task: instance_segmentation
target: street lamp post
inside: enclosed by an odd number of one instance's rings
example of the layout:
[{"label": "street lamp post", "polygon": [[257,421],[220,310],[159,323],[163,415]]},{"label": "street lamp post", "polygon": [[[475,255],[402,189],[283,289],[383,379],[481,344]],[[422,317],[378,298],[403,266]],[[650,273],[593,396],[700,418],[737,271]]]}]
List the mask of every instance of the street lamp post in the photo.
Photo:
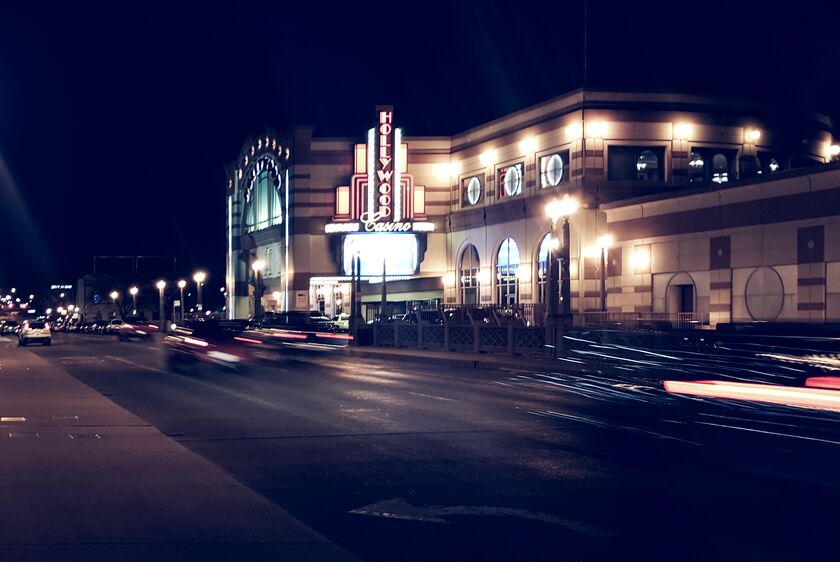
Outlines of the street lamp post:
[{"label": "street lamp post", "polygon": [[258,320],[261,314],[261,299],[262,295],[261,286],[262,282],[261,275],[266,265],[265,261],[258,259],[252,263],[252,268],[254,272],[254,319]]},{"label": "street lamp post", "polygon": [[182,279],[178,281],[177,285],[180,291],[180,321],[183,325],[185,318],[185,306],[184,293],[184,289],[186,285],[186,281]]},{"label": "street lamp post", "polygon": [[[577,211],[579,205],[577,200],[566,195],[561,199],[554,199],[546,205],[546,213],[551,221],[552,243],[550,244],[546,274],[548,283],[546,289],[548,294],[546,312],[547,342],[554,342],[551,349],[552,356],[556,357],[558,345],[562,343],[562,332],[569,328],[572,319],[571,306],[570,261],[570,234],[569,217]],[[557,235],[557,222],[563,218],[561,229],[562,236],[559,241]],[[558,260],[560,265],[558,273],[554,273]],[[560,286],[558,307],[558,281]]]},{"label": "street lamp post", "polygon": [[166,282],[163,280],[159,280],[156,285],[159,291],[159,305],[160,325],[160,329],[162,332],[165,331],[166,326],[165,321],[165,313],[164,290],[166,286]]},{"label": "street lamp post", "polygon": [[115,311],[114,316],[116,319],[118,310],[117,311],[117,306],[116,302],[119,296],[119,293],[115,290],[114,290],[109,295],[114,305]]},{"label": "street lamp post", "polygon": [[194,274],[193,278],[197,285],[197,309],[200,313],[203,309],[202,288],[203,284],[206,279],[206,275],[202,270]]},{"label": "street lamp post", "polygon": [[597,245],[600,250],[600,312],[607,312],[606,268],[607,254],[609,247],[612,243],[612,236],[608,234],[600,236],[597,240]]},{"label": "street lamp post", "polygon": [[139,291],[139,290],[136,286],[132,286],[129,290],[130,295],[131,293],[132,299],[132,314],[135,315],[137,314],[137,310],[136,297]]}]

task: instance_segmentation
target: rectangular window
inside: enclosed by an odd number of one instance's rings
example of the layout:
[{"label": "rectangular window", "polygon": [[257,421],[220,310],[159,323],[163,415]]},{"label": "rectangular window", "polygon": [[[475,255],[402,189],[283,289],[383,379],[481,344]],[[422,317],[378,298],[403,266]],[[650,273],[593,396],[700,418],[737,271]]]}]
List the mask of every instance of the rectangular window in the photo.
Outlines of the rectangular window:
[{"label": "rectangular window", "polygon": [[425,212],[425,191],[423,186],[416,186],[416,184],[413,188],[413,214],[416,216],[422,216]]},{"label": "rectangular window", "polygon": [[720,184],[727,183],[736,179],[735,167],[737,151],[733,149],[728,149],[709,147],[691,147],[688,167],[689,182],[694,183],[702,183],[711,182]]},{"label": "rectangular window", "polygon": [[365,144],[355,144],[355,153],[354,172],[357,174],[366,174],[367,172],[366,168],[367,156],[367,149]]},{"label": "rectangular window", "polygon": [[622,181],[665,181],[664,166],[664,147],[657,147],[609,146],[608,151],[608,179]]},{"label": "rectangular window", "polygon": [[270,247],[266,247],[264,257],[265,264],[264,277],[268,278],[273,276],[273,272],[272,268],[273,262],[272,255],[273,257],[273,249]]},{"label": "rectangular window", "polygon": [[336,189],[336,216],[349,216],[350,212],[350,191],[349,186],[341,186]]}]

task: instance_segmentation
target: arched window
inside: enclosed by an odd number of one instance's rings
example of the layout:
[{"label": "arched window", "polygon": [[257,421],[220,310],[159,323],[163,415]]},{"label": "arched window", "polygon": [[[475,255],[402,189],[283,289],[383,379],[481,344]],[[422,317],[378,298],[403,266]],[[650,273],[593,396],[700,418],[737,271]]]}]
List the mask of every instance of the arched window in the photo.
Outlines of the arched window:
[{"label": "arched window", "polygon": [[[546,303],[546,293],[548,274],[548,262],[552,241],[552,234],[548,232],[542,240],[539,248],[537,261],[538,265],[537,278],[537,297],[539,303]],[[559,270],[556,269],[550,273],[557,275]]]},{"label": "arched window", "polygon": [[510,305],[518,303],[518,283],[516,274],[520,261],[518,246],[512,238],[507,238],[502,243],[498,251],[496,267],[497,304]]},{"label": "arched window", "polygon": [[719,184],[729,182],[729,170],[727,157],[720,153],[716,153],[712,158],[712,181]]},{"label": "arched window", "polygon": [[250,232],[264,229],[282,223],[282,205],[279,191],[280,185],[280,174],[272,174],[269,170],[265,169],[256,175],[245,195],[245,221],[246,231]]},{"label": "arched window", "polygon": [[643,150],[639,155],[636,162],[636,179],[644,181],[659,181],[659,160],[656,154],[650,150]]},{"label": "arched window", "polygon": [[479,255],[475,246],[471,244],[465,250],[462,255],[459,266],[459,276],[461,299],[461,304],[470,305],[474,305],[478,304],[479,298],[478,277],[480,269]]}]

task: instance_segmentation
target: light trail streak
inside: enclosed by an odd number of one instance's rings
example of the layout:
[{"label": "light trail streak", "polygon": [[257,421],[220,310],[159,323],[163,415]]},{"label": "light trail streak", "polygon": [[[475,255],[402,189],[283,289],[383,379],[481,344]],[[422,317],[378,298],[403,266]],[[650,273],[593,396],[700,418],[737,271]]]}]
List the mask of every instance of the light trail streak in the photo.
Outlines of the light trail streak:
[{"label": "light trail streak", "polygon": [[840,393],[833,390],[827,390],[815,388],[791,387],[776,385],[719,381],[679,381],[669,380],[664,382],[665,389],[670,393],[683,394],[704,397],[754,401],[832,411],[840,411]]}]

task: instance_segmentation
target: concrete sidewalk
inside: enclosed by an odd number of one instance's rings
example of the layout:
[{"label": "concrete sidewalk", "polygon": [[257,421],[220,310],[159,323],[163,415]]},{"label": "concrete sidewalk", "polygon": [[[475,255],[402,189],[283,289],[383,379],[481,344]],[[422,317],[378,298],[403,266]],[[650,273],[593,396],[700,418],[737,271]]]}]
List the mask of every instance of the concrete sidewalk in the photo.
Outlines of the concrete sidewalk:
[{"label": "concrete sidewalk", "polygon": [[[36,561],[291,560],[354,560],[351,556],[267,500],[243,486],[214,465],[197,456],[143,421],[29,350],[15,348],[8,338],[0,339],[0,561]],[[78,357],[66,360],[85,361]]]}]

